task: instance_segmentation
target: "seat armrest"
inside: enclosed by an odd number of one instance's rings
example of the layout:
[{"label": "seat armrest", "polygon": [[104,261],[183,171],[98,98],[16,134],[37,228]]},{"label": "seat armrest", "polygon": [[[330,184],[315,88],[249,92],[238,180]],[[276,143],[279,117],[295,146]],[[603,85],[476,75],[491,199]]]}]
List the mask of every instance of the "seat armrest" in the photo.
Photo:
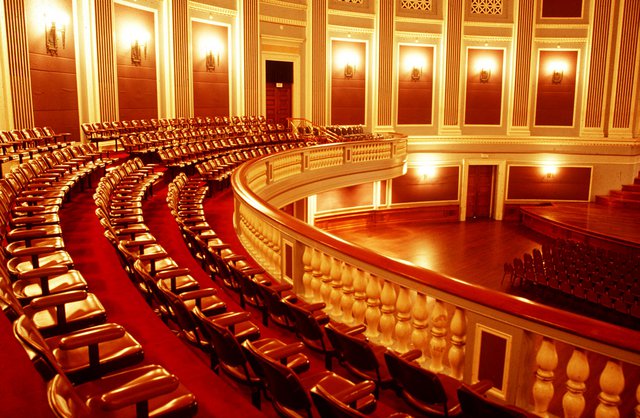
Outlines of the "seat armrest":
[{"label": "seat armrest", "polygon": [[102,326],[79,331],[66,336],[60,340],[59,347],[62,350],[69,350],[114,340],[123,337],[125,334],[125,329],[121,325],[115,324],[106,324],[109,326]]},{"label": "seat armrest", "polygon": [[366,325],[362,324],[361,324],[348,328],[342,332],[346,333],[345,334],[353,336],[362,334],[367,330]]},{"label": "seat armrest", "polygon": [[222,257],[225,262],[230,262],[234,263],[243,260],[245,260],[245,256],[244,256],[240,254],[234,254],[236,253],[225,256]]},{"label": "seat armrest", "polygon": [[157,273],[155,277],[158,280],[177,277],[179,276],[183,276],[190,275],[191,271],[187,268],[173,268],[175,269],[164,270]]},{"label": "seat armrest", "polygon": [[137,216],[126,216],[128,217],[110,218],[109,221],[111,224],[120,225],[124,224],[125,225],[140,223],[140,218]]},{"label": "seat armrest", "polygon": [[35,215],[37,216],[21,216],[11,219],[11,223],[15,225],[23,224],[28,225],[40,224],[45,221],[45,217],[43,216],[39,216]]},{"label": "seat armrest", "polygon": [[481,394],[483,394],[493,387],[493,383],[489,380],[488,379],[484,379],[477,382],[469,386],[472,388],[472,389]]},{"label": "seat armrest", "polygon": [[209,251],[215,251],[219,256],[220,254],[221,250],[230,248],[230,245],[226,243],[222,243],[218,244],[209,244],[207,248],[208,248]]},{"label": "seat armrest", "polygon": [[418,349],[414,349],[402,354],[400,354],[400,357],[406,361],[411,362],[416,360],[422,356],[422,351]]},{"label": "seat armrest", "polygon": [[216,290],[212,288],[206,288],[204,289],[194,290],[181,293],[177,296],[183,301],[200,299],[207,297],[213,296],[217,294]]},{"label": "seat armrest", "polygon": [[165,258],[169,255],[164,250],[162,251],[157,253],[153,253],[141,254],[138,258],[143,261],[149,261],[149,260],[153,261]]},{"label": "seat armrest", "polygon": [[14,251],[12,255],[16,257],[29,256],[38,255],[52,252],[57,250],[52,246],[40,246],[38,247],[31,247],[21,248]]},{"label": "seat armrest", "polygon": [[128,248],[135,247],[141,247],[147,245],[155,244],[157,241],[154,239],[148,239],[144,240],[123,240],[119,242],[124,246]]},{"label": "seat armrest", "polygon": [[252,313],[245,311],[241,312],[229,312],[217,315],[210,318],[213,323],[222,327],[226,327],[237,324],[242,322],[246,322],[250,317]]},{"label": "seat armrest", "polygon": [[18,274],[18,279],[21,280],[36,278],[49,277],[63,274],[69,271],[68,266],[64,265],[54,265],[56,266],[43,267],[35,268],[30,270],[23,273]]},{"label": "seat armrest", "polygon": [[42,212],[48,209],[44,206],[40,205],[31,205],[27,206],[21,205],[17,205],[12,208],[12,213],[14,214],[25,213],[31,214],[37,212]]},{"label": "seat armrest", "polygon": [[51,307],[60,306],[69,303],[84,300],[87,296],[87,292],[83,290],[79,290],[73,291],[66,292],[34,298],[31,303],[26,306],[34,310],[40,310],[45,309]]},{"label": "seat armrest", "polygon": [[252,277],[258,274],[261,274],[265,272],[263,268],[248,266],[243,267],[239,270],[244,274],[250,277]]},{"label": "seat armrest", "polygon": [[208,230],[213,229],[208,225],[196,225],[192,226],[188,226],[187,228],[193,232],[196,232]]},{"label": "seat armrest", "polygon": [[276,284],[276,285],[270,284],[272,285],[266,284],[266,286],[267,286],[275,292],[278,293],[284,292],[285,291],[290,290],[294,287],[290,284],[285,282],[285,283]]},{"label": "seat armrest", "polygon": [[[336,398],[342,402],[349,405],[367,396],[372,394],[375,390],[376,385],[373,381],[369,380],[365,380],[353,386],[332,394]],[[322,386],[322,382],[319,382],[318,385]]]},{"label": "seat armrest", "polygon": [[143,227],[137,226],[139,227],[134,227],[124,228],[117,230],[117,235],[132,235],[149,232],[148,231],[150,230],[146,227],[147,226]]},{"label": "seat armrest", "polygon": [[179,382],[175,375],[158,376],[126,385],[103,394],[99,399],[99,405],[103,410],[112,411],[131,405],[146,401],[152,398],[160,396],[171,392],[178,388]]},{"label": "seat armrest", "polygon": [[302,352],[304,348],[304,344],[301,342],[297,342],[269,350],[261,352],[265,355],[275,360],[280,361],[284,360],[289,357],[293,355],[298,354]]},{"label": "seat armrest", "polygon": [[311,304],[302,307],[304,308],[304,309],[309,311],[312,312],[318,311],[323,309],[326,307],[326,303],[324,302],[319,302]]}]

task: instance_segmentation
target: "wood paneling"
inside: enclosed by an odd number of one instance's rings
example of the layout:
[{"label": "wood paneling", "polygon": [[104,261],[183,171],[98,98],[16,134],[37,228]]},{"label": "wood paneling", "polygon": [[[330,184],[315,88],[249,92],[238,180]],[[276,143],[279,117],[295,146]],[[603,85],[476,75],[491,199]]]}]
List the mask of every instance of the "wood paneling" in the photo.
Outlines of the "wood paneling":
[{"label": "wood paneling", "polygon": [[356,207],[369,206],[373,205],[373,183],[365,183],[361,184],[337,189],[321,193],[317,195],[317,212],[342,209]]},{"label": "wood paneling", "polygon": [[322,125],[326,125],[327,113],[327,76],[326,72],[327,58],[327,0],[315,0],[310,3],[311,11],[311,18],[312,56],[311,61],[312,99],[312,121],[317,124]]},{"label": "wood paneling", "polygon": [[379,47],[378,70],[378,125],[385,126],[390,126],[392,123],[392,113],[393,61],[387,58],[393,55],[394,35],[394,1],[381,1],[379,4],[379,32],[378,43]]},{"label": "wood paneling", "polygon": [[[541,50],[539,57],[538,85],[537,89],[535,125],[540,126],[574,126],[574,113],[576,78],[578,52],[562,50]],[[558,82],[553,82],[553,68],[562,68],[562,80]]]},{"label": "wood paneling", "polygon": [[260,51],[259,44],[260,40],[259,25],[259,0],[243,0],[243,8],[242,19],[244,34],[243,38],[244,46],[244,102],[244,107],[243,111],[245,115],[259,115],[261,111],[260,106]]},{"label": "wood paneling", "polygon": [[494,166],[488,165],[471,165],[469,168],[467,186],[467,199],[466,218],[487,218],[491,217],[494,177]]},{"label": "wood paneling", "polygon": [[543,0],[542,7],[542,17],[547,18],[579,18],[582,16],[583,0]]},{"label": "wood paneling", "polygon": [[517,46],[515,52],[516,57],[513,91],[514,89],[512,125],[523,127],[529,125],[529,101],[531,56],[533,33],[534,9],[534,0],[520,0],[518,9],[517,32]]},{"label": "wood paneling", "polygon": [[[332,41],[332,48],[331,115],[331,124],[338,125],[350,125],[365,124],[366,71],[366,44],[362,42]],[[345,56],[351,56],[355,61],[355,70],[353,75],[350,79],[345,76]]]},{"label": "wood paneling", "polygon": [[[398,70],[399,74],[398,87],[398,124],[432,124],[432,118],[433,86],[433,63],[434,47],[422,46],[401,45],[399,48],[399,66]],[[412,78],[412,71],[415,64],[420,70],[420,78],[417,80]]]},{"label": "wood paneling", "polygon": [[444,125],[458,125],[459,115],[460,79],[460,64],[463,10],[463,4],[462,0],[450,0],[448,3],[448,8],[446,30],[446,60],[445,83]]},{"label": "wood paneling", "polygon": [[448,167],[436,167],[435,172],[430,176],[422,175],[420,169],[416,168],[409,168],[406,175],[392,179],[392,203],[406,203],[436,201],[440,201],[457,200],[459,196],[459,166],[450,166]]},{"label": "wood paneling", "polygon": [[[193,58],[193,74],[194,116],[229,116],[230,112],[229,91],[228,51],[226,50],[228,43],[228,27],[193,21],[192,26]],[[214,71],[207,71],[206,60],[207,49],[214,45],[217,51],[214,55],[215,67]]]},{"label": "wood paneling", "polygon": [[174,65],[175,107],[175,117],[190,117],[189,72],[188,60],[189,54],[188,19],[188,0],[174,0],[171,2],[172,12]]},{"label": "wood paneling", "polygon": [[118,119],[116,82],[117,76],[115,71],[114,52],[115,47],[114,42],[114,32],[113,11],[114,3],[110,0],[95,0],[95,17],[97,49],[98,81],[100,109],[100,118],[105,121],[112,121]]},{"label": "wood paneling", "polygon": [[5,0],[4,4],[5,10],[4,16],[6,23],[7,37],[12,41],[8,43],[7,58],[9,66],[9,71],[13,109],[13,123],[15,128],[29,128],[34,126],[33,115],[33,108],[30,79],[26,76],[29,72],[28,49],[27,32],[25,22],[25,4],[23,0]]},{"label": "wood paneling", "polygon": [[594,128],[601,127],[604,101],[605,81],[607,77],[607,59],[609,43],[609,25],[611,14],[611,0],[593,0],[597,2],[594,11],[594,20],[593,24],[591,56],[589,74],[585,122],[585,127],[589,127]]},{"label": "wood paneling", "polygon": [[[67,16],[69,20],[63,27],[58,24],[57,41],[57,51],[51,54],[47,53],[42,10],[36,6],[34,1],[27,2],[28,18],[29,55],[34,119],[34,126],[52,126],[56,132],[67,132],[72,133],[74,139],[79,139],[78,93],[77,88],[74,37],[72,17],[72,5],[70,0],[59,0],[49,5],[61,14]],[[60,32],[64,27],[64,35]]]},{"label": "wood paneling", "polygon": [[638,39],[640,35],[638,28],[640,24],[640,3],[636,0],[626,0],[624,6],[624,13],[622,17],[622,31],[619,41],[618,71],[616,81],[613,123],[613,128],[627,128],[631,127],[634,90],[637,92],[638,87],[634,84],[634,80],[637,80],[638,70],[637,62],[638,52]]},{"label": "wood paneling", "polygon": [[588,201],[589,197],[591,180],[591,167],[559,167],[556,174],[548,176],[543,173],[542,167],[538,166],[517,166],[511,165],[508,171],[507,200],[517,199],[528,200],[565,200]]},{"label": "wood paneling", "polygon": [[[467,72],[465,118],[465,124],[470,125],[500,125],[501,121],[502,95],[503,50],[480,49],[472,48],[468,50],[467,63]],[[483,68],[489,71],[489,79],[483,79],[480,74]]]},{"label": "wood paneling", "polygon": [[[118,87],[119,117],[122,120],[158,118],[158,103],[156,69],[155,36],[155,18],[153,13],[135,8],[129,7],[116,3],[115,8],[116,56]],[[139,65],[133,64],[131,56],[131,44],[130,37],[132,32],[145,32],[149,36],[146,45],[141,45],[141,61]]]}]

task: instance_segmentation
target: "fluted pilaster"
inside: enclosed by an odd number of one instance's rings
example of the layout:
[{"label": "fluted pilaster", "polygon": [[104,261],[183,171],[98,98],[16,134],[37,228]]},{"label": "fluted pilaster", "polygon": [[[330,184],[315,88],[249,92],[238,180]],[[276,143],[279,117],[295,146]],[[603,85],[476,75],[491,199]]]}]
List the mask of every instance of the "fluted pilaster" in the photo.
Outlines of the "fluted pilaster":
[{"label": "fluted pilaster", "polygon": [[462,32],[463,4],[462,0],[450,0],[448,5],[447,16],[445,82],[444,117],[444,125],[450,125],[457,126],[459,119],[460,77],[461,38]]},{"label": "fluted pilaster", "polygon": [[620,37],[617,41],[617,45],[619,45],[618,58],[617,79],[615,84],[614,101],[614,108],[612,122],[612,128],[630,128],[632,120],[632,112],[634,93],[634,81],[636,78],[638,43],[640,20],[640,3],[636,0],[625,0],[622,9]]},{"label": "fluted pilaster", "polygon": [[312,121],[319,125],[326,125],[326,105],[327,99],[326,95],[327,77],[326,73],[327,59],[327,49],[326,45],[327,41],[327,0],[315,0],[310,3],[312,14],[311,20],[312,26],[312,59],[311,65],[312,87]]},{"label": "fluted pilaster", "polygon": [[392,123],[392,89],[393,81],[392,76],[394,60],[388,58],[393,56],[394,12],[394,2],[390,1],[380,1],[378,43],[379,48],[378,65],[378,96],[377,100],[378,108],[378,116],[377,114],[378,125],[385,126],[390,126]]},{"label": "fluted pilaster", "polygon": [[11,91],[13,106],[14,128],[27,128],[34,126],[33,106],[31,86],[28,43],[27,39],[25,15],[24,0],[5,0],[5,16],[8,43],[8,57]]},{"label": "fluted pilaster", "polygon": [[512,126],[528,127],[530,78],[531,56],[533,32],[534,10],[534,0],[521,0],[518,4],[517,33],[516,36],[516,61],[515,65],[513,107]]},{"label": "fluted pilaster", "polygon": [[260,104],[260,74],[259,70],[260,64],[260,57],[259,44],[260,40],[259,31],[259,0],[243,0],[243,17],[244,35],[243,39],[244,45],[244,93],[245,105],[244,114],[249,115],[257,115],[261,113]]},{"label": "fluted pilaster", "polygon": [[585,127],[590,128],[602,128],[605,85],[607,74],[606,68],[607,66],[611,12],[612,2],[607,0],[596,0],[594,11],[593,28],[591,36],[591,49],[589,69],[588,90],[585,117]]},{"label": "fluted pilaster", "polygon": [[110,0],[95,0],[96,33],[97,47],[98,89],[99,93],[100,115],[101,120],[118,120],[117,105],[116,76],[115,72],[113,28],[113,2]]},{"label": "fluted pilaster", "polygon": [[174,65],[175,111],[175,117],[190,117],[190,105],[189,88],[191,76],[189,76],[188,53],[189,44],[188,33],[188,7],[187,0],[172,0],[172,13]]}]

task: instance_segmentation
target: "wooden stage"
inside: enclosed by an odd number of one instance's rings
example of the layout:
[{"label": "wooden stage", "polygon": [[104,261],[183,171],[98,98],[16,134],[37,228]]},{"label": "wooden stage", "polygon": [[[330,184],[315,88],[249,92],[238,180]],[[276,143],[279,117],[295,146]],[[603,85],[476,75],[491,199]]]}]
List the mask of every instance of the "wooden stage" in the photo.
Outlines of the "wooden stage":
[{"label": "wooden stage", "polygon": [[536,206],[520,206],[522,223],[533,230],[552,238],[562,238],[585,242],[593,246],[623,253],[640,253],[640,211],[631,209],[612,207],[591,203],[555,203],[550,205]]}]

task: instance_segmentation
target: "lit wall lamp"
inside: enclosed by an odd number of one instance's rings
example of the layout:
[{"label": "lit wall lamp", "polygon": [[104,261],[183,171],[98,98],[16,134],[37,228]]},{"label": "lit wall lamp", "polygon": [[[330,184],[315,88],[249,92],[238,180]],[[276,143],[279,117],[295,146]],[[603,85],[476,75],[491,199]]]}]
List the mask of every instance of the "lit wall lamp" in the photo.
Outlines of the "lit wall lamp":
[{"label": "lit wall lamp", "polygon": [[45,11],[43,17],[45,29],[45,42],[47,55],[48,54],[52,56],[57,56],[59,48],[65,49],[66,43],[66,29],[69,19],[68,15],[58,10],[54,10],[50,9]]},{"label": "lit wall lamp", "polygon": [[220,66],[220,55],[222,47],[219,41],[213,39],[208,42],[204,48],[205,50],[205,63],[207,72],[214,72],[216,68]]},{"label": "lit wall lamp", "polygon": [[492,69],[493,71],[494,64],[493,60],[486,58],[482,58],[484,59],[479,59],[476,63],[476,69],[479,75],[479,81],[482,83],[488,83],[491,77]]},{"label": "lit wall lamp", "polygon": [[564,65],[561,63],[557,62],[553,64],[552,73],[552,83],[555,84],[559,84],[562,82],[564,71]]},{"label": "lit wall lamp", "polygon": [[412,81],[419,81],[422,75],[422,72],[425,65],[425,60],[423,56],[418,54],[415,54],[408,57],[407,56],[406,65],[410,72],[410,76]]},{"label": "lit wall lamp", "polygon": [[543,178],[550,179],[554,178],[558,171],[558,166],[551,164],[546,164],[542,166],[541,170],[543,174]]},{"label": "lit wall lamp", "polygon": [[147,44],[149,40],[149,35],[144,29],[138,28],[132,28],[129,33],[129,38],[131,59],[131,63],[136,66],[140,66],[143,59],[146,59],[147,55]]},{"label": "lit wall lamp", "polygon": [[436,166],[433,165],[428,163],[422,163],[417,169],[418,175],[422,177],[422,180],[430,180],[435,178],[437,174],[437,170]]},{"label": "lit wall lamp", "polygon": [[356,67],[353,61],[347,61],[345,64],[344,70],[344,74],[345,78],[350,79],[354,76],[356,68]]}]

